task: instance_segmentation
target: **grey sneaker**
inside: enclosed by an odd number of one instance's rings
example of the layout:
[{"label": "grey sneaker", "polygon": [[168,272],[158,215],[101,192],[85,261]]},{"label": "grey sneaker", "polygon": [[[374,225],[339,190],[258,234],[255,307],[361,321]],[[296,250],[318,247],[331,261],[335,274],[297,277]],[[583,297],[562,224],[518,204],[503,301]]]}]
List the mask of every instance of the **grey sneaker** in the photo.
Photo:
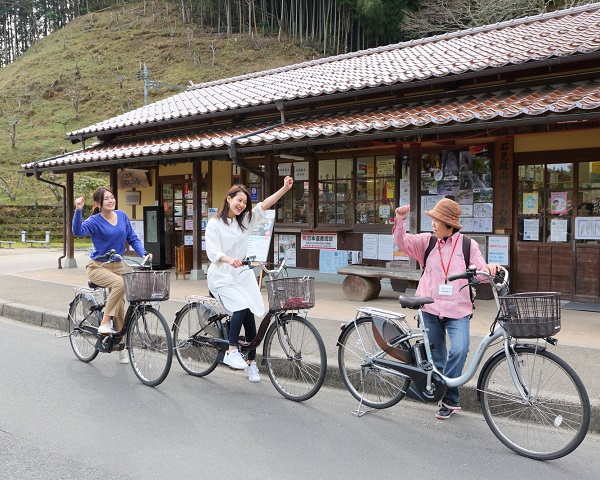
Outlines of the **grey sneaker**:
[{"label": "grey sneaker", "polygon": [[223,363],[224,363],[232,368],[237,369],[244,369],[249,366],[244,359],[241,353],[237,349],[230,352],[226,352],[223,359]]},{"label": "grey sneaker", "polygon": [[98,333],[101,334],[107,335],[116,333],[116,332],[113,328],[112,329],[113,325],[112,319],[111,321],[105,324],[101,324],[98,328]]},{"label": "grey sneaker", "polygon": [[124,364],[129,364],[129,359],[128,354],[126,349],[118,351],[118,353],[119,363]]},{"label": "grey sneaker", "polygon": [[252,362],[245,368],[245,372],[248,376],[249,381],[253,383],[257,383],[260,382],[260,376],[258,368],[256,362]]}]

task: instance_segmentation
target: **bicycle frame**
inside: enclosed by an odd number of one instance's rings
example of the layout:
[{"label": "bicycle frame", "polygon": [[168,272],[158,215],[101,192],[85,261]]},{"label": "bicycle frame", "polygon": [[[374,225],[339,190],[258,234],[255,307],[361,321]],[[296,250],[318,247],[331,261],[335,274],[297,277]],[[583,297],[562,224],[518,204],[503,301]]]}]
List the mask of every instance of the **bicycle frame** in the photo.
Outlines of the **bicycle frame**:
[{"label": "bicycle frame", "polygon": [[[439,372],[433,361],[430,344],[426,328],[419,327],[416,331],[409,326],[409,333],[397,339],[390,347],[394,347],[402,343],[407,343],[413,347],[413,341],[422,340],[426,355],[427,363],[427,369],[417,363],[411,364],[380,358],[386,353],[382,350],[372,357],[372,362],[387,372],[398,375],[411,380],[410,392],[419,399],[426,402],[434,402],[441,399],[446,389],[450,387],[459,387],[470,381],[475,375],[486,351],[499,339],[503,339],[504,347],[502,351],[508,361],[508,368],[514,384],[523,401],[529,403],[528,386],[511,361],[511,338],[507,331],[500,325],[496,325],[493,331],[483,337],[476,350],[464,373],[458,377],[452,378],[446,376]],[[359,309],[359,312],[377,315],[377,309]],[[424,325],[421,308],[418,312],[418,326]],[[499,308],[498,294],[496,288],[492,288],[497,307]],[[361,317],[358,313],[354,322]],[[481,271],[477,274],[486,274]]]}]

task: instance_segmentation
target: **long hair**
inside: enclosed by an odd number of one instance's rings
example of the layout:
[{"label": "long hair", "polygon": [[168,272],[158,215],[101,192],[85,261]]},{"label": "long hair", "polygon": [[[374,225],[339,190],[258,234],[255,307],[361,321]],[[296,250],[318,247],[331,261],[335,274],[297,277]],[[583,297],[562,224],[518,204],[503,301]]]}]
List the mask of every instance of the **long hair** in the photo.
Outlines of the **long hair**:
[{"label": "long hair", "polygon": [[109,191],[114,197],[114,193],[108,188],[100,186],[93,193],[92,197],[94,202],[94,207],[91,214],[96,214],[100,212],[103,205],[105,192]]},{"label": "long hair", "polygon": [[228,225],[227,216],[229,209],[229,201],[238,195],[236,194],[242,193],[246,195],[247,201],[246,208],[238,215],[235,218],[242,230],[246,229],[243,223],[246,213],[248,216],[248,222],[252,221],[252,205],[249,193],[244,185],[235,185],[230,188],[225,198],[222,209],[217,213],[216,217],[220,219]]}]

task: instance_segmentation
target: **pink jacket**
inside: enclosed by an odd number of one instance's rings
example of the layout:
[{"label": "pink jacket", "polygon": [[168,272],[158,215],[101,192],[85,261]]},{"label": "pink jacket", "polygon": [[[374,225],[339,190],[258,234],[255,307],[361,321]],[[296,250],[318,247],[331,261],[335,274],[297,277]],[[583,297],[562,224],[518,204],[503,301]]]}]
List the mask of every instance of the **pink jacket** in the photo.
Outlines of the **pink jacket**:
[{"label": "pink jacket", "polygon": [[[418,284],[416,295],[433,297],[435,303],[426,305],[423,310],[438,317],[459,318],[472,314],[472,306],[468,287],[459,290],[467,284],[467,280],[461,279],[446,283],[453,287],[452,296],[439,295],[439,284],[445,284],[447,276],[464,272],[466,268],[463,252],[462,243],[464,237],[459,231],[445,241],[438,241],[438,248],[434,248],[427,259],[425,271]],[[398,221],[392,230],[395,245],[412,258],[423,264],[425,251],[429,244],[431,233],[412,234],[406,233],[405,221]],[[486,264],[477,243],[471,239],[470,263],[476,266],[478,270],[482,270]],[[447,274],[443,270],[447,270]]]}]

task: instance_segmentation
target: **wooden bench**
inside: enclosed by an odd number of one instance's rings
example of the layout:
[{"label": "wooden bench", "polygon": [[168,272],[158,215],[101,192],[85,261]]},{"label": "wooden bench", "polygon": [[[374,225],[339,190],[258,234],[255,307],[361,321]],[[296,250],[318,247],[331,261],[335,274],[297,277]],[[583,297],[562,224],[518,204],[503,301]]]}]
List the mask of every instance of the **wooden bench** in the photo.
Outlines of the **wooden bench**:
[{"label": "wooden bench", "polygon": [[354,301],[365,301],[377,298],[381,290],[381,279],[385,278],[408,281],[417,284],[421,276],[421,270],[417,269],[402,268],[391,268],[356,265],[351,265],[344,267],[337,268],[337,274],[347,275],[342,284],[343,291],[347,299]]},{"label": "wooden bench", "polygon": [[13,241],[0,240],[0,248],[3,248],[3,245],[7,245],[7,248],[13,248],[12,245],[17,242]]}]

